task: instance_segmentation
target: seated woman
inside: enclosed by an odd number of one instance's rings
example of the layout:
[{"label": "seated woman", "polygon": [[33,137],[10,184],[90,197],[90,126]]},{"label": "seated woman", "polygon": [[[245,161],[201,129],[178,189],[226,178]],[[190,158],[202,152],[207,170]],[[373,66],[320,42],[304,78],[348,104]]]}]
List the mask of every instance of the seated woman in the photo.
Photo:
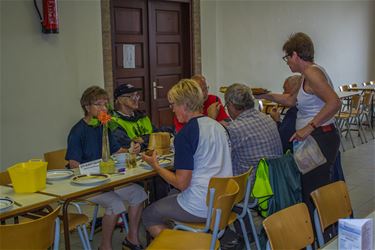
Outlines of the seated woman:
[{"label": "seated woman", "polygon": [[[84,112],[84,118],[74,125],[69,134],[67,151],[65,159],[69,161],[70,168],[77,168],[79,164],[95,160],[101,158],[102,142],[102,127],[93,127],[88,125],[91,118],[96,117],[100,111],[107,111],[107,107],[109,98],[105,90],[97,86],[92,86],[85,90],[80,100],[81,106]],[[100,249],[112,249],[112,234],[120,214],[125,211],[124,201],[129,201],[129,206],[128,212],[129,218],[129,232],[122,244],[132,249],[142,249],[139,242],[138,233],[140,218],[143,207],[143,203],[147,196],[143,188],[135,184],[131,184],[123,188],[101,194],[91,198],[89,200],[95,203],[99,204],[105,208],[105,213],[102,223],[102,236]],[[127,151],[118,145],[110,133],[110,154]]]},{"label": "seated woman", "polygon": [[143,211],[142,219],[145,226],[152,236],[156,237],[163,229],[167,228],[167,221],[172,219],[184,222],[205,222],[207,214],[206,197],[210,178],[214,176],[232,176],[232,165],[230,152],[229,139],[227,132],[218,122],[202,114],[201,112],[204,100],[201,88],[195,81],[187,79],[183,79],[171,88],[168,93],[168,99],[173,110],[179,122],[186,123],[176,136],[174,142],[175,151],[174,166],[177,171],[173,172],[160,166],[157,160],[156,151],[154,151],[152,156],[142,155],[143,160],[150,164],[164,180],[181,191],[181,193],[168,196],[152,204]]},{"label": "seated woman", "polygon": [[115,120],[119,125],[113,133],[113,135],[118,143],[123,147],[128,148],[130,147],[132,141],[137,142],[141,145],[141,150],[143,150],[147,147],[150,133],[162,131],[169,132],[173,132],[173,129],[157,129],[151,122],[148,116],[143,112],[139,110],[139,102],[140,96],[138,92],[142,90],[141,88],[137,88],[130,84],[122,84],[116,88],[114,94],[116,111],[115,112]]}]

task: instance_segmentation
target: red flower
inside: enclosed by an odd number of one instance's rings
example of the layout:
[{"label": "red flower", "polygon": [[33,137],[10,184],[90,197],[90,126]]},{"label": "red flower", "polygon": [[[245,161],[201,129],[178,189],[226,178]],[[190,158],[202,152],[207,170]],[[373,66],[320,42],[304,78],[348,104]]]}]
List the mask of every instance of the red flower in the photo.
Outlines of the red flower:
[{"label": "red flower", "polygon": [[100,121],[102,125],[107,125],[107,124],[111,119],[112,118],[111,115],[110,116],[107,112],[101,111],[100,110],[98,117],[97,117],[99,121]]}]

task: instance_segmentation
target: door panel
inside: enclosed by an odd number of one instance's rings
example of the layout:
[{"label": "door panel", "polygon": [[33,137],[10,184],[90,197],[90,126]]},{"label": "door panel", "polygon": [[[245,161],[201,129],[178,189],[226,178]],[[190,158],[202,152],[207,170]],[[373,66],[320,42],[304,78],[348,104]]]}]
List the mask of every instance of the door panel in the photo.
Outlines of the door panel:
[{"label": "door panel", "polygon": [[[152,91],[152,106],[151,110],[154,123],[159,126],[164,125],[173,125],[173,116],[172,112],[169,108],[169,103],[167,99],[167,93],[170,88],[182,78],[190,77],[191,73],[191,57],[191,53],[186,53],[186,50],[190,51],[189,43],[188,39],[184,40],[185,35],[190,33],[190,25],[183,25],[183,17],[189,14],[189,9],[187,4],[175,2],[149,1],[149,42],[150,50],[150,78],[153,82],[158,87]],[[186,59],[189,63],[184,63]]]},{"label": "door panel", "polygon": [[[147,18],[147,5],[145,1],[131,0],[121,1],[123,0],[113,0],[111,8],[112,12],[112,26],[113,33],[112,37],[113,43],[113,65],[115,88],[120,85],[125,83],[129,83],[137,87],[142,88],[140,103],[140,108],[150,114],[150,99],[149,70],[148,47]],[[135,68],[133,69],[123,68],[123,44],[130,44],[135,45]]]},{"label": "door panel", "polygon": [[[190,16],[190,2],[186,0],[179,2],[179,0],[173,1],[135,0],[111,0],[113,55],[113,71],[115,87],[125,83],[129,83],[142,88],[141,99],[140,107],[148,113],[154,125],[158,127],[164,125],[173,125],[173,114],[169,106],[167,95],[169,89],[182,78],[190,77],[192,69],[191,63],[192,59]],[[135,45],[135,69],[123,69],[123,44],[130,44]]]}]

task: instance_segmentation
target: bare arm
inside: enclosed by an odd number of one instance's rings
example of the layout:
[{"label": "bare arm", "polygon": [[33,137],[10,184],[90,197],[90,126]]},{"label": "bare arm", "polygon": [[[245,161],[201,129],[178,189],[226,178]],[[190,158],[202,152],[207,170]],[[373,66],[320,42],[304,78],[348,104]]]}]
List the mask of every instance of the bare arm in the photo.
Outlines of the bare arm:
[{"label": "bare arm", "polygon": [[294,135],[290,139],[290,141],[295,140],[304,140],[307,136],[311,134],[315,127],[319,126],[334,116],[341,107],[341,102],[337,95],[328,83],[326,78],[322,71],[314,67],[308,67],[304,73],[306,79],[305,90],[307,92],[315,95],[325,102],[325,104],[318,114],[304,127],[296,131]]},{"label": "bare arm", "polygon": [[142,159],[152,166],[164,180],[178,189],[182,191],[183,191],[190,186],[190,184],[192,177],[192,171],[190,170],[176,170],[176,172],[175,173],[167,169],[160,167],[159,163],[158,163],[156,155],[156,151],[154,151],[152,156],[148,156],[144,154],[142,155]]},{"label": "bare arm", "polygon": [[316,126],[319,126],[325,122],[333,117],[339,110],[341,106],[341,102],[337,95],[328,83],[327,80],[322,71],[315,67],[309,67],[304,73],[307,80],[307,85],[305,89],[318,97],[325,102],[325,104],[318,114],[315,116],[311,122]]},{"label": "bare arm", "polygon": [[285,106],[291,107],[296,105],[296,103],[298,91],[297,91],[293,94],[284,94],[270,93],[258,95],[255,96],[255,98],[260,99],[266,99],[276,103],[281,104]]}]

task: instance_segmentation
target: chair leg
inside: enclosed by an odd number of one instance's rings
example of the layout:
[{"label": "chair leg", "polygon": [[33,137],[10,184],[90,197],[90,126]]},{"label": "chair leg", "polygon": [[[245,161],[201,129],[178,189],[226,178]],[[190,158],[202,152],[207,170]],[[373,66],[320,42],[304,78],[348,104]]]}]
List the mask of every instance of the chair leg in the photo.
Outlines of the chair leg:
[{"label": "chair leg", "polygon": [[252,229],[253,235],[256,245],[257,249],[260,250],[261,250],[261,245],[260,247],[259,239],[255,226],[255,224],[254,224],[252,216],[251,211],[248,207],[247,209],[247,212],[250,224]]},{"label": "chair leg", "polygon": [[128,234],[129,230],[128,222],[127,221],[125,212],[123,212],[122,214],[121,212],[121,217],[124,225],[125,233]]},{"label": "chair leg", "polygon": [[55,220],[55,234],[54,239],[53,250],[59,250],[60,233],[60,220],[61,219],[57,218]]},{"label": "chair leg", "polygon": [[350,125],[349,120],[346,120],[345,123],[347,130],[347,135],[348,133],[353,147],[354,148],[355,148],[355,144],[354,144],[350,130]]},{"label": "chair leg", "polygon": [[91,245],[88,234],[86,225],[84,223],[82,226],[83,235],[85,239],[86,244],[89,250],[91,250]]},{"label": "chair leg", "polygon": [[246,247],[247,250],[250,250],[250,244],[247,233],[245,225],[243,219],[240,217],[238,217],[238,221],[239,220],[242,232]]},{"label": "chair leg", "polygon": [[83,234],[81,226],[77,226],[77,228],[76,228],[80,239],[83,246],[83,249],[85,250],[89,250],[88,246],[87,246],[85,238]]},{"label": "chair leg", "polygon": [[93,240],[93,236],[95,231],[95,226],[98,212],[99,208],[99,205],[96,205],[94,209],[93,217],[92,222],[90,233],[90,235],[89,240],[91,241]]}]

